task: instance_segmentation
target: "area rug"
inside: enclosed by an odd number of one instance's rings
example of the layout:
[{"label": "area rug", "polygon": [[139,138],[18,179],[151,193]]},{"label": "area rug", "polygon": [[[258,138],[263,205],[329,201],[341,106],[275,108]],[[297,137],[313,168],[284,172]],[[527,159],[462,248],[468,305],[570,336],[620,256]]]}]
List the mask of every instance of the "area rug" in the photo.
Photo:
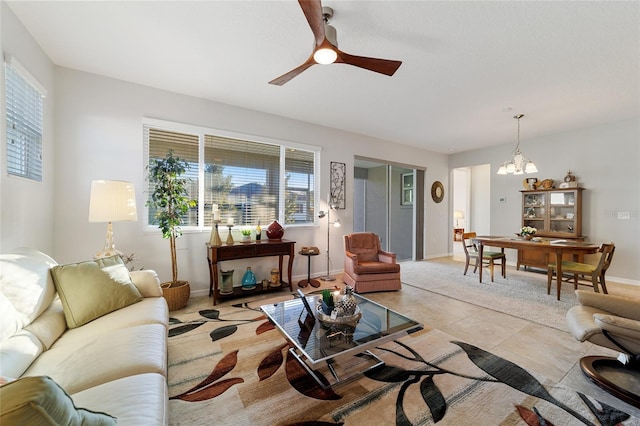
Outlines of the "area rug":
[{"label": "area rug", "polygon": [[327,390],[320,387],[288,352],[289,344],[259,310],[257,305],[267,302],[254,302],[184,313],[170,319],[169,346],[169,409],[171,425],[428,425],[432,424],[449,425],[640,425],[638,419],[536,374],[532,374],[511,362],[438,331],[427,329],[385,344],[373,351],[385,361],[385,366],[346,384]]},{"label": "area rug", "polygon": [[483,271],[483,283],[478,282],[478,274],[473,272],[473,266],[469,267],[467,275],[463,275],[464,263],[445,258],[432,260],[401,263],[401,276],[403,284],[412,286],[448,297],[507,314],[546,326],[567,332],[565,316],[568,309],[577,304],[573,285],[565,282],[561,287],[561,300],[557,301],[555,279],[549,296],[547,293],[547,275],[534,272],[517,271],[513,268],[508,268],[506,280],[497,271],[493,283],[488,270]]}]

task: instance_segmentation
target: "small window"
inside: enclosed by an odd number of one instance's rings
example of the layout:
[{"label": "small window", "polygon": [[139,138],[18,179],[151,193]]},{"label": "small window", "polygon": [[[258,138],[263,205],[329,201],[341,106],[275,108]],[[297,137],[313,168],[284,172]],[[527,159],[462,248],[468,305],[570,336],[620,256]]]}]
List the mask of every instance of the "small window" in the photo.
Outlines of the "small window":
[{"label": "small window", "polygon": [[38,87],[39,85],[15,60],[5,61],[5,87],[7,147],[6,153],[7,170],[9,174],[22,177],[40,182],[42,181],[42,144],[43,122],[43,104],[44,90]]},{"label": "small window", "polygon": [[401,175],[401,205],[405,205],[408,206],[413,205],[413,188],[414,184],[413,179],[413,173],[407,173]]}]

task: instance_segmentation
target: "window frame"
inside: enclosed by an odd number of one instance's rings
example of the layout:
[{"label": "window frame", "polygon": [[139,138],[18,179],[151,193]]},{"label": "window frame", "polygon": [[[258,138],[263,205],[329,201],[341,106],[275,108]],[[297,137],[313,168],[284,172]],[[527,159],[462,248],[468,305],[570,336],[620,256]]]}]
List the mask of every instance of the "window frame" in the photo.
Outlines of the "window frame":
[{"label": "window frame", "polygon": [[[286,183],[285,157],[287,149],[297,149],[312,152],[314,159],[314,174],[313,190],[315,194],[319,194],[320,186],[320,165],[321,147],[260,136],[219,129],[145,117],[142,121],[143,137],[143,176],[145,191],[144,220],[143,227],[149,232],[157,230],[157,226],[149,223],[149,208],[146,204],[149,192],[148,170],[149,160],[149,141],[147,127],[154,128],[160,130],[190,134],[198,136],[198,194],[197,207],[198,226],[184,225],[180,227],[184,233],[192,233],[206,231],[210,231],[212,226],[204,226],[205,205],[204,201],[205,193],[205,134],[224,138],[237,139],[250,142],[269,144],[278,146],[280,151],[278,202],[278,222],[284,223]],[[299,228],[318,225],[318,217],[314,214],[312,222],[287,224],[286,227]],[[315,195],[313,203],[314,212],[319,211],[319,197]],[[236,223],[234,229],[243,226]]]}]

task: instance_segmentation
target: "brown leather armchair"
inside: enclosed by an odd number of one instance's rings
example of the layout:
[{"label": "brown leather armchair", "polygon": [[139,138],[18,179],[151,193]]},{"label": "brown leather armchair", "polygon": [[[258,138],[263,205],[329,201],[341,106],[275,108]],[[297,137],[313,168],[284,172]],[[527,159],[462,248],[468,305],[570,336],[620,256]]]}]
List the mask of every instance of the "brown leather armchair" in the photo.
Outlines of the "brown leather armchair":
[{"label": "brown leather armchair", "polygon": [[401,286],[400,275],[400,265],[396,263],[396,254],[380,250],[380,239],[376,233],[363,233],[353,233],[344,236],[345,246],[345,257],[343,281],[354,288],[357,293],[362,293],[380,291],[399,290]]}]

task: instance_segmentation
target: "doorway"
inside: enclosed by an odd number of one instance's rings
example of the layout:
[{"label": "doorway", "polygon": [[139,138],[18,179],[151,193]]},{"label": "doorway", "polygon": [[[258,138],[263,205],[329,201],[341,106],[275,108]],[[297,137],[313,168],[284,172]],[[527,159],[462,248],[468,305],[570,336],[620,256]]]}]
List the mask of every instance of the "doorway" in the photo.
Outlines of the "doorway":
[{"label": "doorway", "polygon": [[354,167],[354,219],[353,228],[354,232],[374,232],[380,236],[382,249],[396,254],[398,261],[423,259],[423,239],[422,226],[424,214],[423,205],[424,171],[411,166],[386,163],[379,160],[360,158],[355,158]]},{"label": "doorway", "polygon": [[[490,235],[490,202],[491,196],[490,187],[491,169],[489,164],[457,168],[452,171],[452,223],[454,229],[462,229],[466,232],[475,232],[479,235]],[[452,253],[455,259],[464,258],[462,243],[456,241],[454,236],[453,240]]]}]

